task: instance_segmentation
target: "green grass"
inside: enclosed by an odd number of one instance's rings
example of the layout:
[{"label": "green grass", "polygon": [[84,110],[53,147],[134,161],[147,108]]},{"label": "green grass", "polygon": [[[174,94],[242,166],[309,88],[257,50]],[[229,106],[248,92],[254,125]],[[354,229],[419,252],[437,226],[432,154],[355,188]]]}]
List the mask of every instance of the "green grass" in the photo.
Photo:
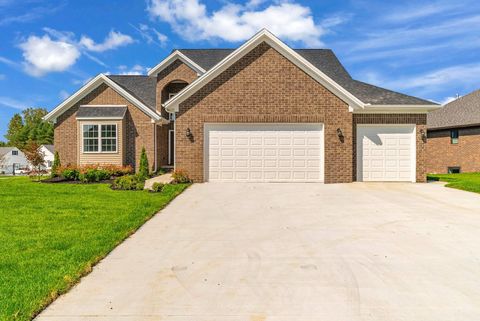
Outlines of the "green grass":
[{"label": "green grass", "polygon": [[105,184],[46,184],[34,182],[24,178],[9,178],[0,180],[0,320],[29,320],[59,295],[65,292],[78,281],[80,277],[90,272],[92,266],[109,253],[109,252],[185,189],[188,185],[167,185],[161,193],[149,193],[145,191],[113,191]]},{"label": "green grass", "polygon": [[460,174],[430,174],[426,177],[430,180],[438,180],[442,181],[447,182],[446,186],[449,187],[463,190],[478,193],[480,193],[480,173],[462,173]]}]

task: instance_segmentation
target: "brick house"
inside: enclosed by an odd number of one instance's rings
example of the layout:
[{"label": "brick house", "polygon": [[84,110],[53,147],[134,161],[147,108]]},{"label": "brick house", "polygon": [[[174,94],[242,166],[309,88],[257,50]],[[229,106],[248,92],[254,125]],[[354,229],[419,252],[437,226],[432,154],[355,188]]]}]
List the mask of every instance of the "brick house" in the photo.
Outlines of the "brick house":
[{"label": "brick house", "polygon": [[114,163],[138,167],[140,151],[144,146],[153,170],[165,166],[186,170],[194,181],[288,181],[333,183],[359,181],[425,181],[426,137],[427,112],[439,108],[434,103],[364,83],[353,79],[329,49],[292,49],[266,30],[262,30],[237,49],[186,49],[176,50],[149,71],[148,76],[108,76],[100,74],[44,117],[55,124],[55,147],[63,164]]},{"label": "brick house", "polygon": [[429,113],[427,117],[428,131],[427,156],[427,173],[434,173],[480,172],[480,89],[467,95],[457,99],[447,104],[442,108],[436,111]]}]

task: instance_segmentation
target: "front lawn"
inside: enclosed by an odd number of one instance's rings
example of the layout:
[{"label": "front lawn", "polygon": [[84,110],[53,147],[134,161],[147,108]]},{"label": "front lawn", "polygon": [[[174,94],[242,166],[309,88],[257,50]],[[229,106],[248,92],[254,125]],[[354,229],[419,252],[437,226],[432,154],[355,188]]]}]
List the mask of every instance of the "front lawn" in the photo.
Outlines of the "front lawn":
[{"label": "front lawn", "polygon": [[90,271],[91,267],[185,189],[187,185],[167,185],[161,193],[149,193],[145,191],[113,191],[105,184],[48,184],[32,182],[26,177],[16,178],[1,178],[0,183],[0,320],[29,320],[44,307],[78,281],[80,277]]},{"label": "front lawn", "polygon": [[462,173],[460,174],[430,174],[426,177],[430,180],[438,180],[442,181],[447,182],[446,186],[449,187],[463,190],[473,192],[480,193],[480,173]]}]

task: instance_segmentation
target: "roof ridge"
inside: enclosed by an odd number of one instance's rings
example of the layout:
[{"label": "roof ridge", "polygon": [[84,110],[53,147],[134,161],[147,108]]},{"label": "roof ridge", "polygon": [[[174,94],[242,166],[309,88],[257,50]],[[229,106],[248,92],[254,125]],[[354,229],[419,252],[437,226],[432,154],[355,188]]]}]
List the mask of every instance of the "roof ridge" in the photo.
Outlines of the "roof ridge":
[{"label": "roof ridge", "polygon": [[451,104],[460,102],[461,101],[465,99],[467,99],[476,94],[480,92],[480,89],[477,89],[463,96],[461,96],[446,104],[445,103],[445,107]]}]

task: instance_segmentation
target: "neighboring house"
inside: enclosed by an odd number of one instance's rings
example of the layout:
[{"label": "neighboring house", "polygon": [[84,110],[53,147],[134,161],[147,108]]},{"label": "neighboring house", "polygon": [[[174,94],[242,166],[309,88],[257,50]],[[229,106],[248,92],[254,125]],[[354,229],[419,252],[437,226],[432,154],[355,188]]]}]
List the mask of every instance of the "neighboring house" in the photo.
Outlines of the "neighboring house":
[{"label": "neighboring house", "polygon": [[24,153],[15,147],[0,147],[0,174],[7,174],[7,175],[23,173],[25,171],[29,170],[29,163],[25,157]]},{"label": "neighboring house", "polygon": [[44,156],[45,164],[44,168],[49,171],[51,168],[53,164],[54,158],[54,145],[41,145],[40,147],[40,151],[42,152]]},{"label": "neighboring house", "polygon": [[145,147],[152,169],[170,165],[186,171],[194,181],[286,181],[334,183],[358,181],[425,181],[426,113],[439,107],[431,102],[367,84],[353,79],[330,49],[292,49],[266,30],[262,30],[237,49],[178,49],[149,71],[148,76],[117,76],[100,74],[48,114],[44,119],[55,122],[55,150],[59,152],[61,164],[109,163],[134,166],[138,170],[141,148]]},{"label": "neighboring house", "polygon": [[428,153],[427,162],[427,171],[430,173],[448,173],[471,172],[480,172],[480,89],[467,95],[457,99],[447,104],[442,108],[436,111],[429,113],[427,118],[428,130],[428,140],[427,149]]}]

